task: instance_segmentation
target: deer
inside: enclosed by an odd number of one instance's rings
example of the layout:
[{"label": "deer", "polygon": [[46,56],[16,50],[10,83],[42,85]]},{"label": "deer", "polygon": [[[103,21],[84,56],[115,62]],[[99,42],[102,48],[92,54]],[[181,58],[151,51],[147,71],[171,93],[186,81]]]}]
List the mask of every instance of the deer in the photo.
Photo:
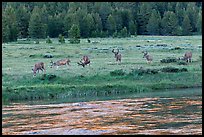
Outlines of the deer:
[{"label": "deer", "polygon": [[121,62],[121,57],[123,56],[119,53],[119,49],[118,48],[116,52],[113,48],[112,52],[114,53],[116,59],[116,63],[117,61]]},{"label": "deer", "polygon": [[151,63],[153,61],[153,57],[150,55],[149,55],[147,51],[143,51],[142,53],[144,53],[143,59],[144,58],[146,58],[147,62],[147,63]]},{"label": "deer", "polygon": [[36,76],[36,75],[37,70],[39,74],[39,70],[44,71],[44,75],[46,73],[45,66],[43,62],[39,62],[35,64],[33,69],[32,70],[34,75],[32,76]]},{"label": "deer", "polygon": [[193,52],[189,51],[185,53],[183,57],[179,58],[179,60],[185,60],[187,62],[192,62],[191,57],[192,59],[192,53]]},{"label": "deer", "polygon": [[55,62],[51,61],[53,60],[50,61],[51,65],[50,67],[52,68],[53,66],[57,66],[57,68],[60,66],[65,65],[69,66],[68,65],[70,66],[69,62],[70,63],[71,62],[70,59],[62,59],[60,60],[59,60]]},{"label": "deer", "polygon": [[90,67],[90,60],[88,56],[83,56],[83,58],[79,61],[81,62],[77,62],[78,65],[82,65],[84,67],[89,64]]}]

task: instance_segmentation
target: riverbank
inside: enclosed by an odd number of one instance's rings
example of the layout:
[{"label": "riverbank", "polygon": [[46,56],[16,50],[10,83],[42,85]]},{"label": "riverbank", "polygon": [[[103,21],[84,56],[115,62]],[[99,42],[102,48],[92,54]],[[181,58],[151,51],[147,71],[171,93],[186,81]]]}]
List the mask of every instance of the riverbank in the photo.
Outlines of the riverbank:
[{"label": "riverbank", "polygon": [[[198,87],[202,87],[202,73],[179,72],[181,73],[164,73],[154,74],[134,75],[112,76],[111,75],[84,77],[74,77],[66,78],[69,76],[61,77],[56,77],[49,81],[49,73],[45,76],[41,75],[36,77],[29,80],[29,77],[24,76],[22,79],[18,79],[13,86],[7,86],[3,87],[3,101],[31,100],[54,99],[63,98],[67,98],[67,99],[71,98],[88,97],[113,96],[118,94],[122,94],[134,92],[136,93],[143,92],[152,92],[156,90],[169,89],[187,88]],[[43,80],[42,77],[46,77]]]}]

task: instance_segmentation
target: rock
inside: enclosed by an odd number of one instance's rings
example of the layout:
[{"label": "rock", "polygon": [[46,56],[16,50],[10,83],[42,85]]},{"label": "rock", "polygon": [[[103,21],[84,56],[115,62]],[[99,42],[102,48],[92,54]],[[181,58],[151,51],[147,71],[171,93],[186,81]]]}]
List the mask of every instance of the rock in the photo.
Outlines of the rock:
[{"label": "rock", "polygon": [[53,58],[53,55],[51,54],[46,54],[42,57],[47,58]]}]

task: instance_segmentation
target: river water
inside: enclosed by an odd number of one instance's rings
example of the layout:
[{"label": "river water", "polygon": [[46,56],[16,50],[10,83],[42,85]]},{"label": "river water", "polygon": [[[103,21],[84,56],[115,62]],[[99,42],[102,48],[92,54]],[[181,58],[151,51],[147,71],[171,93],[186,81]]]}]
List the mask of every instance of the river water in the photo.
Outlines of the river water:
[{"label": "river water", "polygon": [[202,135],[202,88],[195,88],[193,89],[185,89],[161,91],[157,91],[149,93],[135,93],[113,96],[115,97],[105,96],[107,97],[90,98],[64,99],[56,100],[24,102],[17,102],[2,106],[2,134],[5,135],[135,135]]}]

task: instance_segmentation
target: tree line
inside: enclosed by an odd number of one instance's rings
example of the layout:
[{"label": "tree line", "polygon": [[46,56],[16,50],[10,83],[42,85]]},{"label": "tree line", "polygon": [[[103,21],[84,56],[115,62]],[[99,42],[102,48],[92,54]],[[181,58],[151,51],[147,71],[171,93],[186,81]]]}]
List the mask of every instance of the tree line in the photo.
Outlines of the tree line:
[{"label": "tree line", "polygon": [[126,37],[132,35],[162,35],[166,36],[179,35],[198,35],[202,34],[202,2],[2,2],[2,36],[3,42],[15,41],[22,38],[32,38],[36,39],[49,37],[54,39],[60,35],[66,38],[78,38],[101,37]]}]

